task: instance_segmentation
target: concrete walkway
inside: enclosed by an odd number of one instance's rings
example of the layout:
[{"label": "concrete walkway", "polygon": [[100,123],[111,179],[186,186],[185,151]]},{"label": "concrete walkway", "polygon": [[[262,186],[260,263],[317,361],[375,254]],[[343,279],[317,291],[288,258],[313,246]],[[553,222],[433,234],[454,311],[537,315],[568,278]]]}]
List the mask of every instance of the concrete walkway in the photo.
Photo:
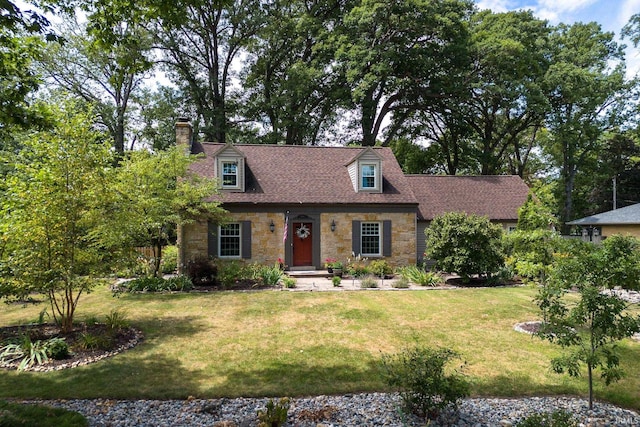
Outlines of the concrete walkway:
[{"label": "concrete walkway", "polygon": [[297,280],[294,288],[282,288],[283,291],[299,292],[304,291],[361,291],[392,290],[396,291],[417,290],[452,289],[453,287],[444,285],[436,287],[421,286],[410,283],[408,288],[397,288],[393,286],[397,283],[397,278],[389,279],[381,279],[377,278],[377,287],[373,288],[363,288],[360,280],[347,277],[343,278],[339,286],[334,286],[332,282],[332,277],[327,275],[323,276],[324,271],[315,271],[311,272],[288,272],[286,273]]}]

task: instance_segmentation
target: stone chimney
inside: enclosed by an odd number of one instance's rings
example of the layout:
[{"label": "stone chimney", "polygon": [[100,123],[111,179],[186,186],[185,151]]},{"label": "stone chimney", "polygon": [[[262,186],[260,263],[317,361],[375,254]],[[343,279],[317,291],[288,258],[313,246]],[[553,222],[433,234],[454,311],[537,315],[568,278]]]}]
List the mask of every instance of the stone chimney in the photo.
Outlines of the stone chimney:
[{"label": "stone chimney", "polygon": [[193,130],[192,126],[188,118],[182,117],[180,119],[179,117],[175,126],[176,138],[176,145],[184,147],[184,148],[187,153],[191,153],[192,144]]}]

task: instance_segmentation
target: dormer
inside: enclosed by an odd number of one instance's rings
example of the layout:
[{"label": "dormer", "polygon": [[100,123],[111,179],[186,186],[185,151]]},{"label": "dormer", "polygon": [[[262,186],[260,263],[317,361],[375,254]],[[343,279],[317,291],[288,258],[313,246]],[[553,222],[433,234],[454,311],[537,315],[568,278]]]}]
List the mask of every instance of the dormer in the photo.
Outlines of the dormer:
[{"label": "dormer", "polygon": [[347,166],[355,192],[382,193],[382,157],[374,151],[371,147],[367,147],[360,152]]},{"label": "dormer", "polygon": [[239,150],[231,144],[227,143],[214,154],[215,158],[215,174],[220,184],[221,190],[228,190],[232,192],[245,192],[245,160],[246,156]]}]

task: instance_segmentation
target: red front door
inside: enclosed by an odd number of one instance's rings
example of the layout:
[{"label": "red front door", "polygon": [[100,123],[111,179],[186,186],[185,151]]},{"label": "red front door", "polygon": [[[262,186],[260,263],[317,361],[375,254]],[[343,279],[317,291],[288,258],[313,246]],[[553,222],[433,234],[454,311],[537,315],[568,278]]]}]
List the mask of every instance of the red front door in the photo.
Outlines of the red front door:
[{"label": "red front door", "polygon": [[312,240],[313,236],[312,223],[308,222],[293,222],[293,266],[313,266],[312,255]]}]

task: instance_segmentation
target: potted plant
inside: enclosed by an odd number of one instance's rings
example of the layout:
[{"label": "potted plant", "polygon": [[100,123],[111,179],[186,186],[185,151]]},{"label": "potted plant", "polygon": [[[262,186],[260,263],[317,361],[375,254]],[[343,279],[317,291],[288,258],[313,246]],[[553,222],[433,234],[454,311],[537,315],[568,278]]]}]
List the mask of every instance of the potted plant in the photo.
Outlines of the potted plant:
[{"label": "potted plant", "polygon": [[336,261],[332,263],[332,267],[333,275],[336,276],[340,277],[342,276],[343,268],[343,263],[339,261]]},{"label": "potted plant", "polygon": [[325,259],[325,263],[324,265],[330,275],[331,274],[333,273],[333,266],[336,261],[336,259],[332,258],[327,258]]}]

